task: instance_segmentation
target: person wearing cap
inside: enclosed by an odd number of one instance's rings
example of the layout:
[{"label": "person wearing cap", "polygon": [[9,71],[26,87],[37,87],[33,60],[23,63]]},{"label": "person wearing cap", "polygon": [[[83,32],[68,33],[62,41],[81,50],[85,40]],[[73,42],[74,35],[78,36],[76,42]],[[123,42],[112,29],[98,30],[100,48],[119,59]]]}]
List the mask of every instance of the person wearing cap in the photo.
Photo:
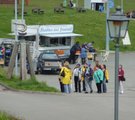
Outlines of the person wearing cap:
[{"label": "person wearing cap", "polygon": [[89,90],[91,94],[93,91],[92,87],[93,75],[93,68],[92,70],[91,65],[86,63],[85,77],[85,86],[86,90],[85,93],[89,93]]},{"label": "person wearing cap", "polygon": [[80,77],[81,73],[81,66],[78,62],[78,65],[77,63],[73,71],[74,81],[75,92],[81,92],[81,81]]}]

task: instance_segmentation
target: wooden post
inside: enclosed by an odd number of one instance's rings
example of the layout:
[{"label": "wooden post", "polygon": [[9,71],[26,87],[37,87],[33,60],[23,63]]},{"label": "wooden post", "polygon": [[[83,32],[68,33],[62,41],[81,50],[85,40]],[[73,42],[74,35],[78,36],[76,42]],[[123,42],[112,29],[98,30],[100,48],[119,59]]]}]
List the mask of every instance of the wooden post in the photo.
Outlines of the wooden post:
[{"label": "wooden post", "polygon": [[33,79],[37,78],[35,76],[33,65],[32,59],[30,51],[30,47],[28,43],[26,45],[26,52],[27,56],[30,69],[30,72],[31,78],[35,78]]},{"label": "wooden post", "polygon": [[23,41],[20,45],[20,50],[21,48],[20,55],[20,76],[21,80],[26,80],[26,43],[24,42]]},{"label": "wooden post", "polygon": [[11,79],[13,72],[13,71],[15,64],[16,55],[18,54],[18,49],[19,45],[16,41],[13,48],[13,50],[10,60],[8,69],[7,74],[8,79]]}]

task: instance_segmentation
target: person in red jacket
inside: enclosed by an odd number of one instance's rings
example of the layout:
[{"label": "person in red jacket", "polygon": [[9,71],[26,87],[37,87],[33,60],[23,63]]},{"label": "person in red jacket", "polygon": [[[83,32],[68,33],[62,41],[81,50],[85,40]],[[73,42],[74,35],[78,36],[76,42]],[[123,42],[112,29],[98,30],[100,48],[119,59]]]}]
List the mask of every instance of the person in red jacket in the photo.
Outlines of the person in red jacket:
[{"label": "person in red jacket", "polygon": [[123,84],[124,78],[124,70],[122,65],[119,65],[118,76],[119,81],[119,85],[120,93],[123,94],[124,92]]}]

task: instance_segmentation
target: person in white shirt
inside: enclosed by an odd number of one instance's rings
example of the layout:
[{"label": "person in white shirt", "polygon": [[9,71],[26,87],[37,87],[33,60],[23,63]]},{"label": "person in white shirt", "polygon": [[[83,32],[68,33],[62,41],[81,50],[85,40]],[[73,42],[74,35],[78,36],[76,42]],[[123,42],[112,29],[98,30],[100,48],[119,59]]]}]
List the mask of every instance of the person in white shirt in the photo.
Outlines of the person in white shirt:
[{"label": "person in white shirt", "polygon": [[80,66],[82,65],[78,64],[77,64],[74,69],[73,72],[74,80],[75,92],[81,92],[81,81],[80,77],[81,71]]}]

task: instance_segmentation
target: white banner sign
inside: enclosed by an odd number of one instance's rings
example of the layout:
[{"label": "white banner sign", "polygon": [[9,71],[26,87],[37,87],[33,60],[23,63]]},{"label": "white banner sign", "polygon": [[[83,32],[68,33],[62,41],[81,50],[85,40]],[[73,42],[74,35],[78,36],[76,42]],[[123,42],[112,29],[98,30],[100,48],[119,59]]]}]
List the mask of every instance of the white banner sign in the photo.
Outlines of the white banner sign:
[{"label": "white banner sign", "polygon": [[128,30],[124,39],[122,39],[123,43],[123,45],[131,45],[131,42],[129,37]]},{"label": "white banner sign", "polygon": [[39,31],[38,29],[39,34],[56,34],[59,33],[57,34],[62,33],[72,33],[73,31],[73,25],[71,24],[69,25],[44,25],[39,27]]},{"label": "white banner sign", "polygon": [[[15,33],[16,30],[15,30],[16,25],[17,25],[17,30],[21,30],[24,29],[24,26],[22,26],[23,24],[25,24],[25,20],[18,19],[16,24],[16,20],[13,19],[11,22],[11,32],[14,32]],[[17,24],[18,24],[18,25]],[[20,25],[19,25],[20,24]],[[21,24],[22,24],[22,25]]]}]

